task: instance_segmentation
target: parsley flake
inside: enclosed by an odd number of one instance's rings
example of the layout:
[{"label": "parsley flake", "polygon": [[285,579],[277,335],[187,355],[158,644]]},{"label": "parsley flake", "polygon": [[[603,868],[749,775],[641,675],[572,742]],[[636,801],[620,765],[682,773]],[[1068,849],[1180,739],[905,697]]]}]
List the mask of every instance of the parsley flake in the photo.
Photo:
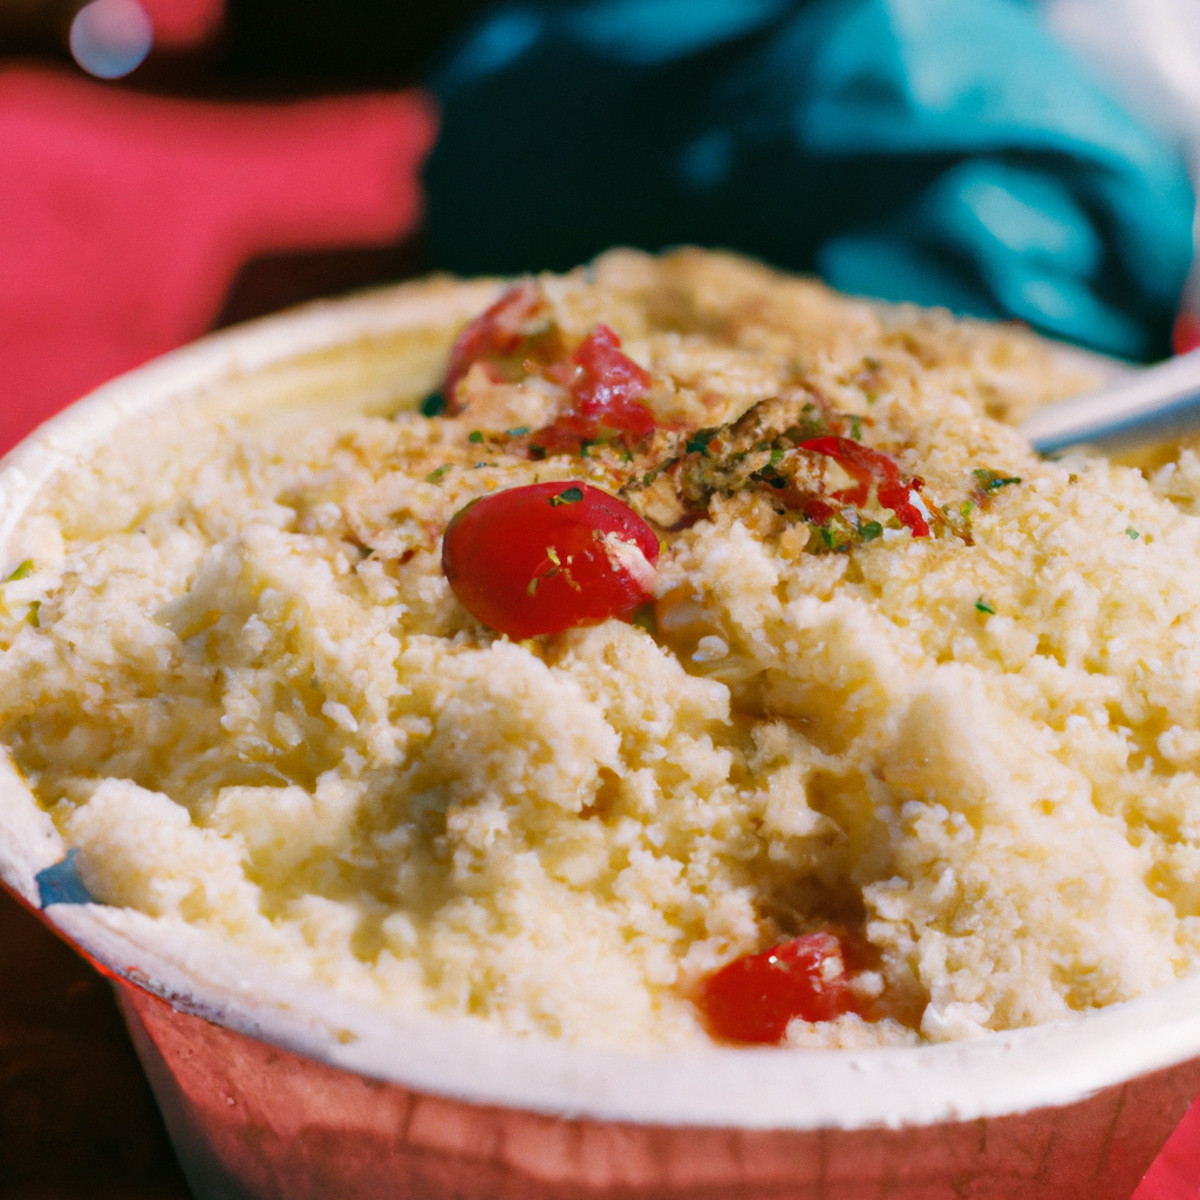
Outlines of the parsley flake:
[{"label": "parsley flake", "polygon": [[549,498],[549,504],[552,506],[558,506],[578,503],[582,501],[584,497],[582,489],[577,486],[573,486],[565,489],[561,492],[554,495]]},{"label": "parsley flake", "polygon": [[1139,532],[1131,526],[1130,526],[1125,529],[1125,534],[1132,540],[1137,540],[1140,536]]},{"label": "parsley flake", "polygon": [[996,610],[989,601],[981,597],[975,601],[975,608],[979,613],[987,615],[995,615]]},{"label": "parsley flake", "polygon": [[972,474],[978,487],[983,492],[993,492],[1006,486],[1020,484],[1022,481],[1021,477],[1006,476],[989,468],[974,468]]},{"label": "parsley flake", "polygon": [[432,418],[444,414],[447,407],[447,401],[441,393],[432,393],[421,401],[419,410],[423,416]]},{"label": "parsley flake", "polygon": [[482,431],[478,430],[472,430],[468,435],[468,441],[475,444],[479,444],[483,442],[484,438]]}]

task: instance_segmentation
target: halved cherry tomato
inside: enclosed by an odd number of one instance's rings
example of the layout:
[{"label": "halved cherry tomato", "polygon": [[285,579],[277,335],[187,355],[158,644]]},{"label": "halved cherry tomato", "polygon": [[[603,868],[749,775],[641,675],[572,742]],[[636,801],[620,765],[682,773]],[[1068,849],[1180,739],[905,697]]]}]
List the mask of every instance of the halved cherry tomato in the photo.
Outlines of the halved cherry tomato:
[{"label": "halved cherry tomato", "polygon": [[626,618],[651,597],[659,546],[656,535],[636,513],[614,496],[580,481],[538,483],[497,492],[471,502],[451,519],[443,539],[442,568],[459,602],[484,624],[517,640],[551,633],[613,617]]},{"label": "halved cherry tomato", "polygon": [[705,979],[697,1000],[710,1034],[720,1039],[744,1043],[776,1044],[782,1041],[789,1022],[796,1018],[812,1022],[830,1021],[846,1013],[859,1011],[857,998],[850,986],[845,949],[839,936],[828,932],[809,933],[759,953],[738,957]]}]

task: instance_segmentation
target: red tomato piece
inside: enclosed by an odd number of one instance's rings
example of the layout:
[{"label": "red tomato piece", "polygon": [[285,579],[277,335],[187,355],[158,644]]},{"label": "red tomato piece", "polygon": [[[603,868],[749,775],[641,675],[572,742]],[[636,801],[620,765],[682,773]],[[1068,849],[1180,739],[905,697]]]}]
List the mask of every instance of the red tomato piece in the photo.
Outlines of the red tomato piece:
[{"label": "red tomato piece", "polygon": [[641,434],[652,432],[654,426],[653,416],[638,399],[651,387],[652,381],[648,373],[620,350],[620,340],[610,328],[601,323],[577,348],[571,358],[579,370],[571,390],[582,416],[592,418],[611,427]]},{"label": "red tomato piece", "polygon": [[833,458],[852,476],[856,485],[834,494],[834,500],[859,506],[867,502],[871,485],[875,485],[878,504],[891,510],[911,532],[914,538],[930,536],[930,528],[922,512],[911,500],[911,492],[919,488],[919,481],[904,481],[897,464],[889,457],[854,440],[838,436],[825,436],[800,443],[799,448]]},{"label": "red tomato piece", "polygon": [[619,337],[608,327],[602,324],[596,327],[575,350],[571,358],[572,370],[564,375],[573,400],[573,409],[536,434],[536,442],[549,451],[577,451],[583,443],[599,439],[607,433],[616,434],[632,444],[652,434],[656,426],[653,414],[639,399],[652,385],[651,377],[645,370],[621,351]]},{"label": "red tomato piece", "polygon": [[652,596],[654,569],[659,553],[658,538],[642,518],[616,497],[580,481],[537,483],[497,492],[471,502],[452,517],[443,537],[442,568],[458,600],[474,616],[495,631],[521,640],[615,617],[627,618]]},{"label": "red tomato piece", "polygon": [[449,355],[443,389],[448,411],[455,413],[460,410],[456,400],[457,385],[475,363],[502,360],[517,354],[525,340],[547,312],[545,299],[539,287],[529,279],[510,289],[462,330],[454,342]]},{"label": "red tomato piece", "polygon": [[845,1013],[859,1011],[857,998],[849,985],[846,950],[840,937],[830,932],[816,932],[793,939],[762,952],[737,958],[711,975],[703,982],[698,999],[707,1026],[712,1036],[729,1041],[759,1044],[777,1044],[783,1040],[789,1022],[796,1017],[810,1022],[829,1021]]}]

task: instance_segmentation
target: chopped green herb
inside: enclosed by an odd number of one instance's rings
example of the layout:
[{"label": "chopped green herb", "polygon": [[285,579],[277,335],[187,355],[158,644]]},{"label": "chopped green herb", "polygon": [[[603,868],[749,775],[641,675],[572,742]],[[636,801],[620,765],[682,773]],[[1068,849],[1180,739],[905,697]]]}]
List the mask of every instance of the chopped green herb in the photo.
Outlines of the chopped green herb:
[{"label": "chopped green herb", "polygon": [[419,408],[422,415],[428,417],[436,417],[445,413],[447,406],[446,398],[440,393],[432,393],[421,401]]},{"label": "chopped green herb", "polygon": [[444,463],[426,476],[426,482],[434,484],[440,483],[444,476],[451,468],[452,464],[448,463]]},{"label": "chopped green herb", "polygon": [[26,559],[17,566],[3,582],[9,582],[16,581],[24,578],[31,574],[34,569],[34,563],[32,559]]},{"label": "chopped green herb", "polygon": [[979,613],[989,615],[995,615],[996,610],[989,601],[981,597],[975,601],[975,608]]},{"label": "chopped green herb", "polygon": [[696,453],[707,454],[710,443],[717,437],[720,432],[719,428],[698,429],[687,441],[685,447],[686,453]]},{"label": "chopped green herb", "polygon": [[882,524],[873,520],[867,520],[861,524],[859,531],[861,536],[864,541],[872,541],[882,536],[883,530]]},{"label": "chopped green herb", "polygon": [[653,636],[657,636],[657,623],[656,612],[653,604],[646,604],[635,610],[631,618],[631,623],[636,627],[641,628]]},{"label": "chopped green herb", "polygon": [[582,489],[576,486],[572,486],[550,497],[549,502],[551,506],[558,506],[578,503],[582,501],[584,497]]},{"label": "chopped green herb", "polygon": [[530,431],[530,426],[518,426],[505,431],[506,436],[517,437],[527,435]]},{"label": "chopped green herb", "polygon": [[475,444],[479,444],[483,442],[484,438],[482,431],[478,430],[472,430],[468,435],[468,441]]},{"label": "chopped green herb", "polygon": [[851,415],[851,430],[850,435],[853,440],[857,441],[861,441],[862,437],[862,422],[860,417],[856,415]]},{"label": "chopped green herb", "polygon": [[1126,535],[1132,540],[1137,540],[1140,535],[1137,530],[1130,526],[1125,529]]},{"label": "chopped green herb", "polygon": [[1013,476],[1007,476],[988,468],[975,468],[972,473],[980,490],[988,493],[1010,485],[1021,484],[1022,478]]}]

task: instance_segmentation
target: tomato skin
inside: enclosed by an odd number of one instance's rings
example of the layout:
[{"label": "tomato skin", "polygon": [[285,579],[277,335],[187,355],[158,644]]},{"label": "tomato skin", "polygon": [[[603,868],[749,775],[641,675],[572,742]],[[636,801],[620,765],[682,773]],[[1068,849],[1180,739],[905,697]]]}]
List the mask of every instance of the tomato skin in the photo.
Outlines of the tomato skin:
[{"label": "tomato skin", "polygon": [[778,1044],[784,1039],[788,1023],[796,1017],[811,1022],[829,1021],[848,1012],[860,1012],[858,1000],[849,983],[845,948],[839,936],[825,931],[803,935],[759,953],[738,957],[706,978],[702,983],[697,1000],[711,1035],[722,1040],[753,1044]]},{"label": "tomato skin", "polygon": [[608,327],[600,323],[576,348],[571,357],[569,368],[561,367],[556,372],[564,381],[571,395],[572,407],[533,437],[542,449],[551,453],[578,453],[584,444],[613,435],[630,447],[652,434],[656,427],[654,415],[639,399],[652,385],[651,375],[620,350],[620,338]]},{"label": "tomato skin", "polygon": [[898,465],[887,456],[851,439],[839,436],[825,436],[799,443],[799,449],[833,458],[855,479],[855,486],[834,494],[835,500],[861,506],[867,502],[871,485],[875,484],[877,499],[881,505],[890,509],[915,538],[930,537],[931,530],[924,516],[910,498],[910,491],[919,490],[920,480],[904,483]]},{"label": "tomato skin", "polygon": [[652,433],[655,425],[653,415],[640,401],[640,397],[652,386],[652,376],[620,350],[620,340],[610,328],[602,324],[597,326],[576,349],[571,358],[580,372],[571,389],[581,415],[603,424],[641,436]]},{"label": "tomato skin", "polygon": [[452,517],[443,537],[442,568],[457,599],[471,614],[495,631],[521,640],[615,617],[627,618],[652,596],[653,568],[660,552],[657,537],[644,521],[615,496],[579,481],[554,481],[512,488],[475,499]]},{"label": "tomato skin", "polygon": [[493,381],[516,381],[535,373],[560,385],[570,396],[570,407],[534,436],[540,453],[579,453],[586,444],[614,437],[630,447],[655,432],[654,415],[639,399],[652,385],[651,375],[621,351],[619,338],[607,325],[597,324],[569,356],[545,295],[534,280],[525,280],[511,287],[461,331],[450,349],[442,389],[446,411],[453,416],[465,411],[458,394],[459,385],[474,365],[481,364]]},{"label": "tomato skin", "polygon": [[460,332],[450,350],[443,387],[448,410],[452,415],[462,411],[457,396],[458,384],[476,362],[492,364],[517,354],[529,337],[531,330],[548,311],[545,299],[539,287],[530,279],[511,287]]}]

